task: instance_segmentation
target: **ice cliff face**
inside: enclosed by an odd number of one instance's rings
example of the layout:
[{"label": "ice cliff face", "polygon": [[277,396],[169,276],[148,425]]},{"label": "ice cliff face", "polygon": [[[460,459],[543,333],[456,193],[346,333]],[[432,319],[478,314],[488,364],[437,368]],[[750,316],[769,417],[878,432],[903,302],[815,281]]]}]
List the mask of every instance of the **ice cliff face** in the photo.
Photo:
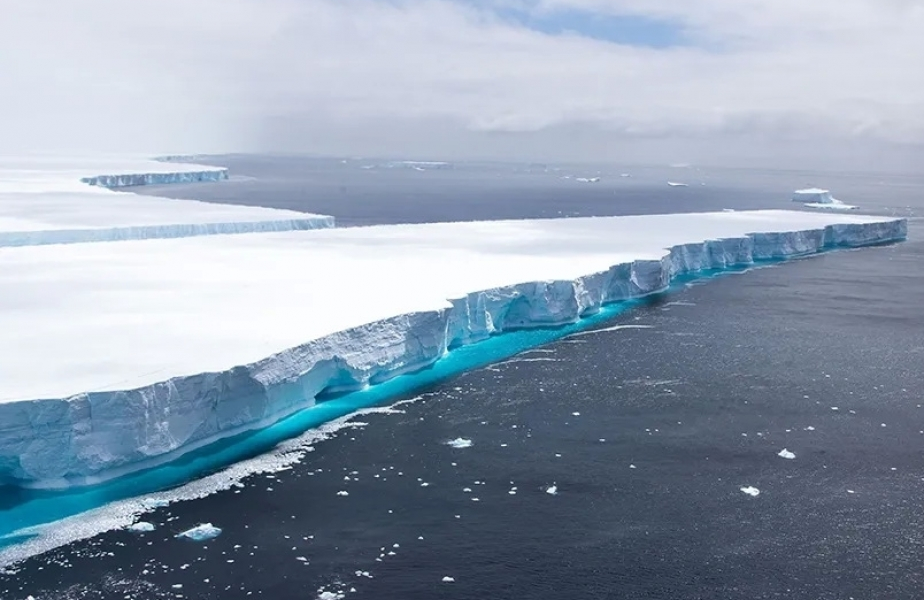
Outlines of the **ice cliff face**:
[{"label": "ice cliff face", "polygon": [[430,365],[455,346],[473,343],[506,330],[569,323],[600,310],[604,304],[634,298],[662,290],[677,276],[710,270],[751,265],[756,262],[804,255],[840,247],[853,247],[897,241],[907,237],[907,221],[895,220],[870,223],[833,225],[821,229],[759,234],[672,247],[661,260],[645,260],[622,264],[569,281],[533,282],[474,292],[451,301],[450,308],[402,315],[357,327],[297,346],[255,363],[220,372],[180,377],[135,390],[80,394],[72,397],[0,404],[0,482],[22,485],[57,486],[86,484],[163,462],[190,450],[243,431],[266,426],[313,403],[321,393],[355,389]]},{"label": "ice cliff face", "polygon": [[90,185],[111,188],[115,188],[148,185],[159,185],[228,180],[228,170],[223,168],[209,168],[211,169],[158,173],[146,173],[103,175],[81,178],[82,182]]},{"label": "ice cliff face", "polygon": [[331,228],[335,226],[335,218],[330,216],[305,214],[304,218],[256,221],[155,225],[144,225],[74,229],[56,229],[33,231],[0,231],[0,247],[7,247],[118,241],[153,239],[168,239],[207,235],[296,231]]}]

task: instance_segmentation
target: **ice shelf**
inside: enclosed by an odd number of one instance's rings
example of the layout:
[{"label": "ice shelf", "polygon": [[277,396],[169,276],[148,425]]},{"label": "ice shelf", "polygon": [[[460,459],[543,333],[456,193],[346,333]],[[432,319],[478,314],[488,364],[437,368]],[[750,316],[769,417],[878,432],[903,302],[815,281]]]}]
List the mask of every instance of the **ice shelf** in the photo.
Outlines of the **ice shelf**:
[{"label": "ice shelf", "polygon": [[451,349],[509,329],[570,323],[599,310],[602,305],[662,290],[678,275],[809,254],[828,249],[886,243],[905,239],[908,224],[902,219],[797,211],[737,211],[696,214],[409,225],[92,244],[0,248],[0,415],[0,481],[23,485],[64,486],[88,483],[158,463],[163,458],[248,429],[263,427],[312,404],[321,392],[354,389],[430,365]]},{"label": "ice shelf", "polygon": [[[214,167],[152,161],[131,161],[52,159],[47,158],[9,159],[0,157],[0,247],[160,238],[170,238],[220,234],[300,230],[333,227],[333,217],[276,209],[227,205],[185,200],[146,197],[124,192],[113,191],[101,186],[210,180],[226,177],[226,170]],[[86,173],[110,173],[90,177]]]}]

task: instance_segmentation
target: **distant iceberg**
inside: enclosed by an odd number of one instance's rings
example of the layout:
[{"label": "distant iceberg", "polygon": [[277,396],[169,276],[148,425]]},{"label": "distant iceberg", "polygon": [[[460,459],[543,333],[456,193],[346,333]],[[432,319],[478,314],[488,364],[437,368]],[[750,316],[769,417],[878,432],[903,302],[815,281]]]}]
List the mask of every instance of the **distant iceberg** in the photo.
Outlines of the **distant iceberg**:
[{"label": "distant iceberg", "polygon": [[688,184],[680,182],[667,181],[667,185],[671,187],[688,187]]},{"label": "distant iceberg", "polygon": [[808,188],[806,189],[796,190],[793,194],[792,201],[800,203],[808,207],[829,209],[834,210],[853,210],[858,208],[857,206],[849,205],[833,197],[829,190],[817,188]]}]

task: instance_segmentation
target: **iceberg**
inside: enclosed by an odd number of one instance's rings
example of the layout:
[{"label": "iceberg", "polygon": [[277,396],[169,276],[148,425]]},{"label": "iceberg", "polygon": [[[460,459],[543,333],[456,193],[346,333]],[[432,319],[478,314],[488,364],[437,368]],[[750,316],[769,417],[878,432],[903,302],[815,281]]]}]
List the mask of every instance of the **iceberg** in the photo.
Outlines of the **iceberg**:
[{"label": "iceberg", "polygon": [[858,208],[857,206],[849,205],[833,197],[829,190],[817,188],[808,188],[806,189],[796,190],[793,194],[791,201],[801,203],[807,207],[840,210],[853,210]]},{"label": "iceberg", "polygon": [[[198,165],[168,164],[152,161],[101,162],[60,159],[0,159],[0,247],[5,247],[199,236],[206,235],[303,230],[334,227],[333,217],[286,210],[228,205],[176,199],[153,198],[106,189],[113,186],[139,185],[142,180],[148,183],[171,183],[194,180],[203,181],[217,173],[226,173],[224,169]],[[100,169],[112,174],[80,178],[83,169]]]},{"label": "iceberg", "polygon": [[0,440],[0,482],[27,487],[65,487],[90,484],[159,464],[226,437],[271,425],[333,393],[361,389],[431,365],[453,349],[509,330],[569,324],[600,311],[603,305],[662,291],[678,276],[812,254],[825,250],[895,242],[907,237],[906,219],[797,211],[738,211],[695,214],[403,225],[265,233],[4,248],[0,254]]},{"label": "iceberg", "polygon": [[210,523],[204,523],[176,535],[177,538],[185,538],[193,541],[200,542],[207,541],[215,538],[222,534],[222,530],[219,528],[214,526]]}]

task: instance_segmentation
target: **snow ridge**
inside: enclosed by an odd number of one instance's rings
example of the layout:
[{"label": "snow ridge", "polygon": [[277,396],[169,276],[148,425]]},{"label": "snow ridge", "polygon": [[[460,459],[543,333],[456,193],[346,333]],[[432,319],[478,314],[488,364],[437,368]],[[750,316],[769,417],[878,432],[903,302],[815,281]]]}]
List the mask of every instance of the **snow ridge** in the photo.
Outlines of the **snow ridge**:
[{"label": "snow ridge", "polygon": [[827,250],[883,244],[903,240],[907,235],[907,220],[901,219],[865,223],[835,224],[820,229],[766,233],[674,246],[659,260],[637,260],[569,281],[532,282],[479,291],[451,300],[450,308],[406,314],[342,331],[284,351],[257,362],[223,371],[179,377],[134,390],[83,393],[74,396],[0,404],[0,482],[32,487],[65,487],[90,484],[160,464],[194,449],[241,432],[264,427],[309,406],[326,393],[359,389],[432,364],[453,348],[478,341],[507,330],[571,323],[600,310],[603,305],[662,291],[678,276],[751,265],[758,262],[804,256]]}]

